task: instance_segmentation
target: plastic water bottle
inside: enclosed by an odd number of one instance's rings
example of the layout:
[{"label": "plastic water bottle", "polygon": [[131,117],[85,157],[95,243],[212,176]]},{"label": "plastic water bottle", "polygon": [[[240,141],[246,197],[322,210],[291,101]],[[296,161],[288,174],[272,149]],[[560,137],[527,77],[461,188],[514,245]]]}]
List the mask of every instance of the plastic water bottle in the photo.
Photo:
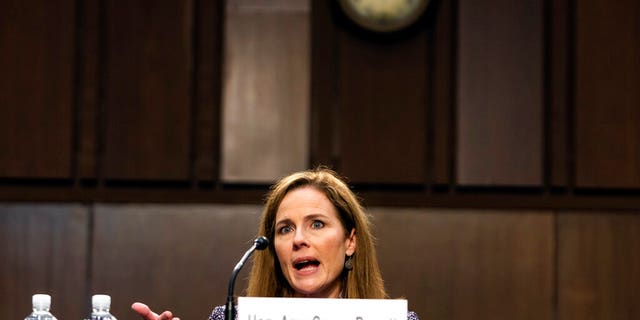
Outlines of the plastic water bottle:
[{"label": "plastic water bottle", "polygon": [[47,294],[34,294],[32,297],[32,303],[33,309],[32,313],[25,318],[25,320],[58,320],[50,312],[51,300],[51,296]]},{"label": "plastic water bottle", "polygon": [[110,312],[111,297],[108,295],[101,294],[97,294],[92,296],[92,312],[89,320],[118,320]]}]

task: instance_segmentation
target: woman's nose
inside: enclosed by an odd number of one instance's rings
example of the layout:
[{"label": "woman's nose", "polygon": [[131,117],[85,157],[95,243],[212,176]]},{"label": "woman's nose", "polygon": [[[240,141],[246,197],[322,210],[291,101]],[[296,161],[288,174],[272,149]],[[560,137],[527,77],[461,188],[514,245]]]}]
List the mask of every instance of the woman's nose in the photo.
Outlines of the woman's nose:
[{"label": "woman's nose", "polygon": [[308,242],[306,234],[303,228],[299,228],[295,230],[295,232],[293,240],[293,245],[296,249],[304,246],[308,246]]}]

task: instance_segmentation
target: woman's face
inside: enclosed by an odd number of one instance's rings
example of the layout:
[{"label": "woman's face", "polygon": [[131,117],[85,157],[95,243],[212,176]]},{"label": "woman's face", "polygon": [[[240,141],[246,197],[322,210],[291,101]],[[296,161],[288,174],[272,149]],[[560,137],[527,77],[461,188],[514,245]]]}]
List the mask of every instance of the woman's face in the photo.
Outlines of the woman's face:
[{"label": "woman's face", "polygon": [[291,191],[283,198],[276,214],[274,244],[278,260],[283,273],[289,284],[296,292],[296,296],[302,296],[323,298],[336,297],[340,294],[340,276],[344,267],[345,255],[352,255],[356,247],[355,229],[351,231],[348,237],[340,220],[336,209],[323,192],[311,187],[302,187]]}]

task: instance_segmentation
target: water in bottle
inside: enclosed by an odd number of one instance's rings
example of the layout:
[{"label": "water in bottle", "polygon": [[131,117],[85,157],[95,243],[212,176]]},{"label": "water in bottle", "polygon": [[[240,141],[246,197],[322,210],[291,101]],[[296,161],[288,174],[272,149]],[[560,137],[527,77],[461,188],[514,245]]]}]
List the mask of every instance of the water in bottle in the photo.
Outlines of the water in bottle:
[{"label": "water in bottle", "polygon": [[32,313],[25,318],[25,320],[58,320],[50,312],[51,300],[51,296],[47,294],[34,294],[32,297],[32,303],[33,309]]},{"label": "water in bottle", "polygon": [[110,312],[111,297],[108,295],[101,294],[97,294],[92,296],[92,312],[89,320],[118,320]]}]

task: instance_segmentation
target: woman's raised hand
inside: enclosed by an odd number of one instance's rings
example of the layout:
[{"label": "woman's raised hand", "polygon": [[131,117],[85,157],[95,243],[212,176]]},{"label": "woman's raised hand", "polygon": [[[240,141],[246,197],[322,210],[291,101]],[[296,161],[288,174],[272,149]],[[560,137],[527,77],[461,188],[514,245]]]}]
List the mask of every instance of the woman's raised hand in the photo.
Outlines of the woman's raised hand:
[{"label": "woman's raised hand", "polygon": [[165,311],[158,315],[154,312],[145,304],[138,302],[132,304],[131,308],[142,317],[143,320],[181,320],[173,315],[171,311]]}]

